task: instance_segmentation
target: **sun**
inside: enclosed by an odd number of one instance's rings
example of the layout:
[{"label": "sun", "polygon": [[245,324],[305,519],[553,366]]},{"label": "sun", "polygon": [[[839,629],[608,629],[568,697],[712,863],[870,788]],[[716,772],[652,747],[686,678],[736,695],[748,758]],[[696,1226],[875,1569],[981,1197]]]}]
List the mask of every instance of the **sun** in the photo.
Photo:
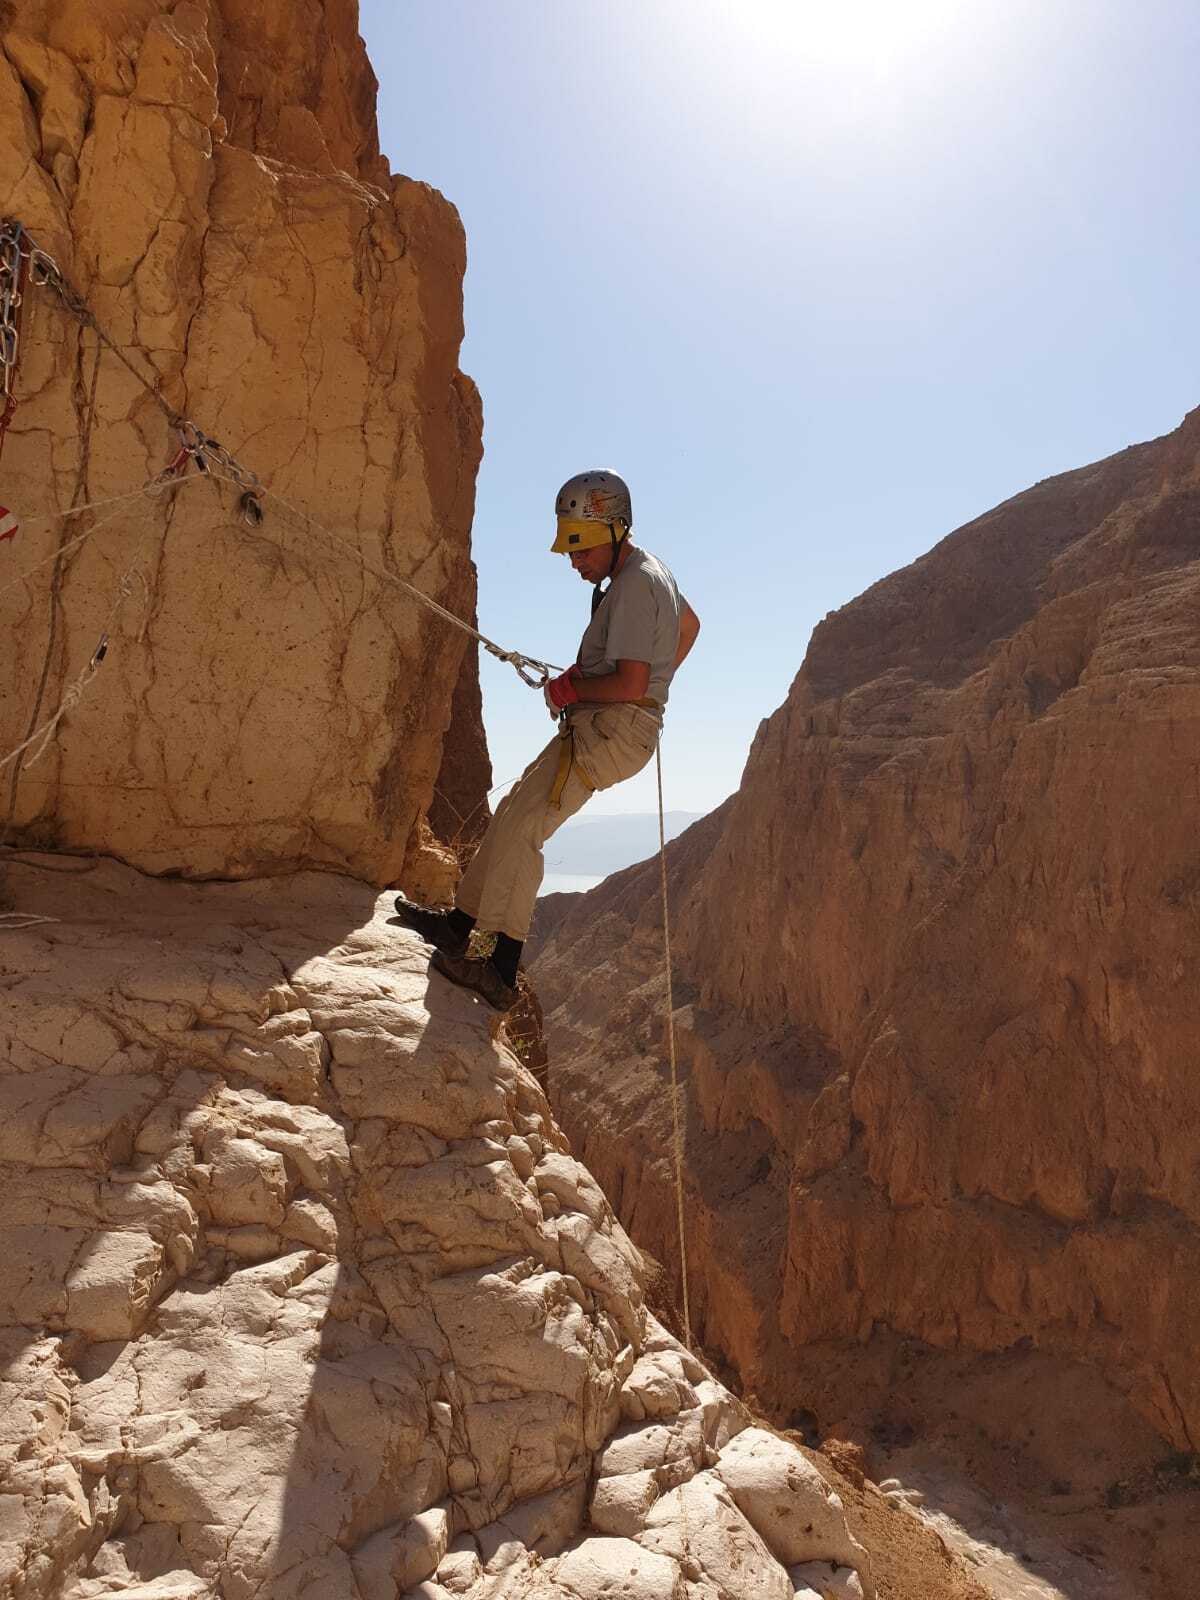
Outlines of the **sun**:
[{"label": "sun", "polygon": [[918,54],[964,10],[961,0],[743,0],[728,13],[735,28],[755,50],[775,49],[809,67],[839,69],[900,67],[907,58]]}]

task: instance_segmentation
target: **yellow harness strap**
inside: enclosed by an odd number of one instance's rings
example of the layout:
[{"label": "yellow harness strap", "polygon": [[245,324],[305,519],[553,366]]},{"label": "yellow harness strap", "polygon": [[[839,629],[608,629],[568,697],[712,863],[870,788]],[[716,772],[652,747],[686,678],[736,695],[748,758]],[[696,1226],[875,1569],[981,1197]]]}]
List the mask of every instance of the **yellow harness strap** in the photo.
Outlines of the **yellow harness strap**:
[{"label": "yellow harness strap", "polygon": [[[580,782],[590,791],[594,792],[595,786],[587,777],[582,768],[577,766],[575,758],[575,738],[573,726],[568,718],[560,732],[560,744],[557,767],[549,798],[549,805],[556,809],[561,809],[563,792],[572,768],[576,766]],[[641,709],[659,710],[658,702],[651,698],[643,698],[633,702],[621,702],[627,704],[632,704]]]}]

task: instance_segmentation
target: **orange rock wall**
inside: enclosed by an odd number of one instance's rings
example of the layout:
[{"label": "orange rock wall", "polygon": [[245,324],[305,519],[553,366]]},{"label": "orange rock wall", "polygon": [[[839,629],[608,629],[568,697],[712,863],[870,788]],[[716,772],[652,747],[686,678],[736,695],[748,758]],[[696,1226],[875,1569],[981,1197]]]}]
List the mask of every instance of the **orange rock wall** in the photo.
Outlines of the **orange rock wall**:
[{"label": "orange rock wall", "polygon": [[[377,147],[373,78],[348,0],[296,5],[12,0],[0,14],[0,215],[19,217],[75,284],[122,353],[168,405],[217,437],[298,512],[267,499],[263,526],[245,527],[229,484],[193,484],[166,502],[134,501],[55,567],[54,552],[105,515],[63,522],[45,514],[134,490],[166,464],[178,445],[161,410],[116,355],[98,344],[45,288],[28,291],[16,417],[0,465],[0,499],[24,518],[17,540],[0,546],[0,624],[16,642],[0,703],[0,754],[52,714],[107,627],[112,645],[101,671],[37,764],[0,773],[2,813],[15,840],[114,853],[150,871],[228,877],[317,863],[385,883],[399,876],[434,793],[460,670],[475,676],[466,641],[358,563],[401,575],[469,618],[476,590],[468,543],[482,426],[477,392],[458,369],[466,243],[456,211],[428,186],[391,174]],[[459,787],[482,796],[487,780],[479,727],[468,725],[449,736],[473,745]],[[305,518],[314,517],[351,547],[331,541]]]},{"label": "orange rock wall", "polygon": [[[1200,777],[1200,412],[1173,435],[1039,485],[979,519],[821,624],[784,705],[759,729],[738,795],[672,847],[681,1032],[689,1068],[688,1223],[704,1334],[778,1410],[811,1404],[814,1350],[871,1384],[871,1347],[905,1338],[945,1352],[996,1352],[1019,1345],[1095,1368],[1181,1450],[1200,1442],[1200,1389],[1194,1355],[1200,1316],[1200,1180],[1191,1133],[1200,1120],[1196,1070],[1200,858],[1193,825]],[[656,871],[646,867],[610,881],[558,920],[534,971],[547,1016],[552,1088],[564,1125],[641,1244],[676,1263],[658,1018]]]}]

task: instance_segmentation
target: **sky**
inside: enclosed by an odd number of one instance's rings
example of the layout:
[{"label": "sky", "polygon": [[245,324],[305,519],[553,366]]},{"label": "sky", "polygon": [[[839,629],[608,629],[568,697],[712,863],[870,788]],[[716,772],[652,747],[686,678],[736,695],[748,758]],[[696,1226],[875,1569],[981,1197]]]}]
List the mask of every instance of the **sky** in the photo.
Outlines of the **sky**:
[{"label": "sky", "polygon": [[[728,0],[362,0],[360,25],[379,81],[380,140],[393,169],[437,186],[460,211],[469,243],[462,364],[483,393],[484,443],[474,530],[481,630],[505,646],[567,666],[587,619],[589,589],[550,548],[555,490],[573,472],[615,468],[632,486],[635,539],[667,562],[703,624],[699,643],[673,686],[662,750],[667,807],[706,812],[737,787],[756,726],[783,700],[817,622],[981,512],[1038,481],[1170,430],[1200,401],[1199,9],[1194,0],[904,0]],[[553,730],[542,702],[506,665],[481,657],[485,719],[497,783],[515,778]],[[656,805],[653,769],[591,801],[589,814],[647,811]]]}]

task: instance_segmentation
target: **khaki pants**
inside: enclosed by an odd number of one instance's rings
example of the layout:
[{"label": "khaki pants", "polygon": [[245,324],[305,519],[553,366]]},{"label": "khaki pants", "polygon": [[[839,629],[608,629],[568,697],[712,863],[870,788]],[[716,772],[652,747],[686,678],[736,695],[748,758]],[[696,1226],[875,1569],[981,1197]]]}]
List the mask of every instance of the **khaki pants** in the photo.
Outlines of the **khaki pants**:
[{"label": "khaki pants", "polygon": [[[502,932],[519,942],[526,939],[544,872],[543,845],[562,823],[582,808],[593,791],[610,787],[638,773],[654,755],[660,726],[656,712],[627,704],[573,710],[567,732],[552,739],[500,804],[471,863],[460,882],[456,902],[459,908],[475,919],[480,932]],[[564,739],[574,736],[574,759],[557,808],[550,803]]]}]

